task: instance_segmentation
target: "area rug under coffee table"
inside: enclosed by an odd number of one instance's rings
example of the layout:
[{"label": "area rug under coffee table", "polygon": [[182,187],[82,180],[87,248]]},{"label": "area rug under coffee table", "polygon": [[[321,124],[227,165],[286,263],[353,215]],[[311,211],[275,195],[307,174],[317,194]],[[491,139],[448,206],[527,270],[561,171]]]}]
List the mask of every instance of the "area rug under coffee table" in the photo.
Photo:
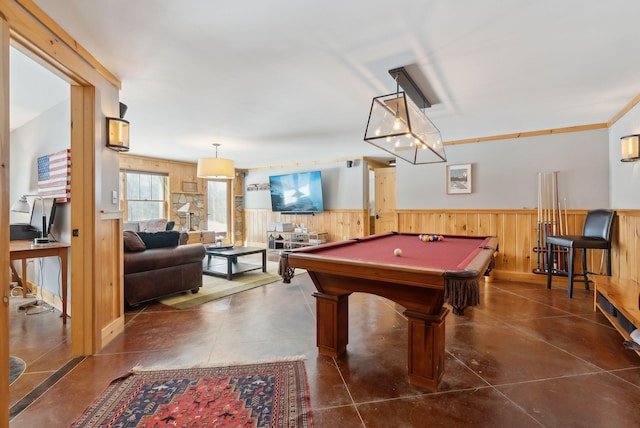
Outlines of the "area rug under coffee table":
[{"label": "area rug under coffee table", "polygon": [[[158,299],[159,302],[176,309],[190,309],[199,305],[258,287],[276,282],[282,283],[282,278],[277,274],[278,268],[278,263],[272,262],[267,262],[267,272],[255,271],[247,272],[234,278],[233,280],[227,280],[226,278],[203,275],[203,285],[199,292],[194,294],[189,292],[172,295]],[[297,275],[307,272],[305,270],[298,269],[295,274]]]},{"label": "area rug under coffee table", "polygon": [[137,370],[113,381],[83,414],[73,423],[71,427],[96,427],[100,426],[129,427],[313,427],[304,362],[297,360],[219,367],[142,371]]}]

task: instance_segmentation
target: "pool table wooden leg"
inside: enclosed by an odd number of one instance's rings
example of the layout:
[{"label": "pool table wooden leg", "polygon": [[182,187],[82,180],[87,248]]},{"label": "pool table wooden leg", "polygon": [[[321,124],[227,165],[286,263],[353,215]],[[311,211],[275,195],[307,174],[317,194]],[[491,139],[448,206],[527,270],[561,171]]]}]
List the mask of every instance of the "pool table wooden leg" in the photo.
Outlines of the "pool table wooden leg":
[{"label": "pool table wooden leg", "polygon": [[438,385],[444,372],[445,350],[445,319],[450,309],[443,307],[438,315],[429,315],[407,310],[403,313],[408,319],[408,374],[410,383],[427,389],[431,391],[437,391]]},{"label": "pool table wooden leg", "polygon": [[349,294],[339,296],[329,295],[317,292],[313,294],[316,299],[317,335],[317,341],[318,351],[320,354],[337,357],[345,353],[348,341],[348,300]]}]

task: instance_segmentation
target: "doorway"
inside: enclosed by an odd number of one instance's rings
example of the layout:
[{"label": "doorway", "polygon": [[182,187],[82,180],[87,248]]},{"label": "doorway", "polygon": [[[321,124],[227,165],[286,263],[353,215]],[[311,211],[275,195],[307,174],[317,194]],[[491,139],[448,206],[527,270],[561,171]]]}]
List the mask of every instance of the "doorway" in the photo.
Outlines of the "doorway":
[{"label": "doorway", "polygon": [[[70,252],[70,265],[74,267],[71,277],[69,294],[73,295],[70,312],[76,321],[71,324],[71,355],[88,355],[100,349],[104,340],[104,318],[99,305],[109,297],[101,288],[117,283],[116,291],[120,292],[122,285],[116,271],[100,270],[101,265],[118,258],[118,253],[113,251],[98,252],[98,238],[105,248],[118,248],[117,235],[108,234],[110,226],[122,217],[110,211],[103,214],[95,207],[108,204],[107,199],[97,202],[94,196],[108,194],[97,186],[117,188],[117,173],[111,182],[117,169],[117,157],[104,144],[106,137],[105,126],[96,118],[103,118],[118,111],[118,94],[122,83],[77,44],[64,42],[74,40],[31,3],[17,5],[13,2],[0,2],[0,77],[0,92],[2,103],[0,122],[0,152],[5,156],[5,167],[0,169],[0,223],[10,223],[10,131],[9,127],[10,107],[9,79],[10,46],[14,46],[29,57],[45,67],[70,85],[70,147],[74,161],[71,166],[71,181],[73,185],[73,202],[70,206],[70,226],[72,238],[72,248]],[[0,360],[5,368],[0,371],[0,425],[8,425],[9,377],[9,274],[3,284],[3,303],[0,307],[4,339],[0,341]],[[4,270],[9,273],[9,227],[0,233],[4,250],[1,258]],[[104,272],[111,273],[113,277],[105,278]]]},{"label": "doorway", "polygon": [[[15,167],[10,169],[9,182],[10,224],[35,224],[33,207],[41,203],[49,207],[56,207],[45,212],[48,224],[55,211],[51,227],[47,226],[43,234],[58,242],[70,243],[70,203],[57,198],[57,204],[53,205],[54,198],[40,197],[49,185],[66,186],[54,181],[54,161],[48,169],[45,164],[54,159],[49,155],[71,148],[71,85],[23,52],[19,46],[9,46],[9,65],[10,87],[9,100],[10,164]],[[63,325],[61,315],[63,287],[68,288],[69,284],[62,284],[61,261],[56,257],[28,259],[26,273],[27,281],[22,281],[22,285],[31,291],[26,300],[18,287],[13,288],[10,294],[9,335],[11,357],[20,358],[26,365],[25,371],[10,387],[11,391],[30,390],[35,388],[44,377],[55,372],[71,359],[70,337],[71,319],[67,318],[67,324]],[[13,207],[24,197],[29,207],[27,212],[16,211]],[[10,239],[19,239],[25,236],[10,236]],[[15,266],[20,270],[20,263],[14,261]],[[25,279],[25,272],[20,272],[21,279]],[[69,174],[66,167],[62,172]]]},{"label": "doorway", "polygon": [[[370,222],[370,232],[376,234],[390,232],[398,230],[398,222],[396,214],[396,171],[395,167],[385,167],[383,168],[373,168],[369,170],[369,190],[370,206],[369,210]],[[370,202],[373,197],[373,203]]]}]

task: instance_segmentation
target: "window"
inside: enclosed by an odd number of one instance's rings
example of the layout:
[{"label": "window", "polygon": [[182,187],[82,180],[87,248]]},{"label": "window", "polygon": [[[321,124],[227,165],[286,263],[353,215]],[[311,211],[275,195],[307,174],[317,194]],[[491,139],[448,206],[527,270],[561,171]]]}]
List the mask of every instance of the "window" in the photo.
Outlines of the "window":
[{"label": "window", "polygon": [[120,194],[123,195],[121,208],[125,213],[127,221],[135,221],[162,218],[167,218],[167,197],[168,179],[167,174],[135,171],[120,171]]},{"label": "window", "polygon": [[230,180],[209,180],[207,183],[207,230],[216,232],[216,236],[221,237],[230,238],[230,232],[231,228],[229,223],[230,217]]}]

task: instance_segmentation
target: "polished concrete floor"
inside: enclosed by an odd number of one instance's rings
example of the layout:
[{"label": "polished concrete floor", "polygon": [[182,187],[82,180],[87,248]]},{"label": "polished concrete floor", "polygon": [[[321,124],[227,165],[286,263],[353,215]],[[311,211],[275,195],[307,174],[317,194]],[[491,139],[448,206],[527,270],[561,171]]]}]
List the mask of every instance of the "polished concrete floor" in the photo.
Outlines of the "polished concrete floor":
[{"label": "polished concrete floor", "polygon": [[[623,339],[593,307],[593,294],[577,288],[571,301],[563,288],[548,290],[541,285],[495,281],[481,286],[481,304],[459,316],[450,313],[446,320],[446,371],[436,394],[407,383],[407,324],[400,307],[375,295],[354,294],[350,298],[349,346],[346,356],[336,359],[318,355],[315,345],[314,288],[307,274],[300,274],[289,284],[277,282],[187,310],[177,310],[155,303],[127,312],[125,332],[98,354],[74,361],[63,373],[57,371],[69,361],[69,328],[63,327],[58,312],[27,315],[16,309],[11,318],[11,352],[27,361],[27,370],[11,387],[12,427],[67,427],[113,379],[135,366],[183,366],[229,362],[248,362],[294,356],[305,356],[315,427],[640,427],[640,356],[623,348]],[[22,398],[35,388],[36,396]],[[57,373],[59,380],[46,380]]]}]

